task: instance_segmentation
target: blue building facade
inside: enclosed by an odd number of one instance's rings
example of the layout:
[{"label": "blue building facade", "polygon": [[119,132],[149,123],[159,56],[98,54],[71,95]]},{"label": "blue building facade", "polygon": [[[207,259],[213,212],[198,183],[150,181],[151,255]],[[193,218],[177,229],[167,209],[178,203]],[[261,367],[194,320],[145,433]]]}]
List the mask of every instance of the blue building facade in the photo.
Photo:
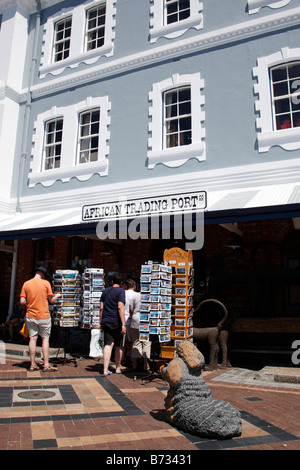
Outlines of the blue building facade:
[{"label": "blue building facade", "polygon": [[114,204],[129,201],[132,211],[124,214],[130,218],[140,215],[139,204],[176,196],[179,209],[190,209],[203,213],[208,232],[216,225],[224,231],[223,240],[234,234],[243,239],[247,222],[284,219],[297,234],[300,202],[300,0],[202,0],[40,0],[12,1],[0,0],[1,21],[0,46],[3,65],[0,75],[0,161],[3,184],[0,190],[0,233],[5,251],[6,241],[53,236],[95,234],[96,223],[101,217],[112,216]]}]

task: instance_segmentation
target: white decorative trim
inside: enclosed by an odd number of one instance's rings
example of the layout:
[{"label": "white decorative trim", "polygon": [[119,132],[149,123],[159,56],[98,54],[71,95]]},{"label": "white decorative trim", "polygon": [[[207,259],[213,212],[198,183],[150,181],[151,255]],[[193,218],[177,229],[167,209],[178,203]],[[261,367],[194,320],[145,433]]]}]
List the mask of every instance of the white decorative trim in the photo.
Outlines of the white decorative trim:
[{"label": "white decorative trim", "polygon": [[273,146],[280,146],[286,150],[295,150],[300,148],[300,128],[293,128],[281,130],[274,130],[273,126],[272,107],[270,88],[269,68],[293,60],[300,59],[300,48],[290,49],[285,47],[276,53],[257,59],[257,66],[253,70],[253,76],[257,78],[257,84],[254,85],[254,93],[259,96],[255,104],[256,111],[259,112],[259,116],[256,120],[258,147],[259,152],[267,152]]},{"label": "white decorative trim", "polygon": [[[201,108],[204,104],[204,98],[200,90],[204,88],[204,80],[201,80],[200,73],[195,74],[181,75],[177,74],[161,82],[153,84],[152,90],[149,94],[149,101],[153,102],[149,110],[149,114],[152,120],[149,124],[149,131],[151,135],[148,140],[148,168],[151,169],[158,163],[162,163],[170,167],[177,167],[182,165],[191,158],[195,158],[199,161],[205,160],[205,145],[204,141],[205,135],[205,130],[201,124],[205,119],[205,114]],[[192,144],[171,148],[164,149],[162,144],[163,140],[162,130],[163,116],[163,108],[162,103],[163,97],[163,93],[168,90],[185,85],[191,85],[191,91],[192,137]]]},{"label": "white decorative trim", "polygon": [[[60,74],[67,68],[76,68],[79,64],[83,62],[90,65],[97,61],[99,57],[104,56],[108,57],[113,55],[113,48],[115,33],[115,21],[116,7],[115,9],[116,0],[107,0],[103,3],[103,0],[88,0],[74,8],[64,8],[54,15],[48,18],[45,26],[41,61],[40,68],[40,78],[44,78],[49,73],[56,75]],[[85,51],[85,42],[86,12],[89,8],[106,2],[105,35],[104,46],[90,51]],[[57,62],[53,62],[52,57],[53,41],[55,25],[56,21],[72,16],[71,40],[70,45],[70,56],[66,59]]]},{"label": "white decorative trim", "polygon": [[[82,181],[89,179],[94,174],[98,174],[105,177],[108,173],[108,162],[107,157],[109,153],[109,148],[108,143],[110,135],[108,128],[110,121],[108,114],[110,108],[110,104],[107,97],[102,97],[92,98],[90,97],[85,100],[77,104],[59,108],[54,107],[47,111],[38,115],[35,124],[35,128],[36,132],[33,139],[31,170],[29,174],[29,186],[32,187],[39,183],[45,186],[51,186],[55,181],[60,180],[64,182],[68,181],[74,177]],[[78,115],[83,111],[99,106],[100,108],[100,119],[99,142],[98,161],[78,164],[77,161],[77,143],[73,136],[78,134]],[[43,149],[45,122],[55,117],[63,117],[64,121],[62,147],[62,155],[60,168],[49,170],[42,170],[43,160],[42,161]]]},{"label": "white decorative trim", "polygon": [[164,0],[152,0],[152,4],[150,6],[150,42],[152,43],[156,42],[158,38],[163,37],[169,38],[169,39],[178,37],[185,33],[188,29],[193,28],[197,30],[203,28],[203,16],[202,12],[203,8],[203,3],[198,0],[190,0],[190,14],[189,18],[170,24],[164,24]]},{"label": "white decorative trim", "polygon": [[210,170],[184,173],[176,175],[162,176],[103,185],[59,191],[49,194],[37,194],[21,197],[21,207],[22,213],[52,210],[54,206],[56,210],[81,207],[86,204],[90,204],[127,199],[136,199],[147,196],[148,197],[173,194],[176,186],[176,192],[184,193],[202,190],[207,192],[209,201],[215,192],[227,190],[243,190],[248,187],[267,187],[283,184],[299,184],[300,178],[300,158],[272,162],[272,165],[268,162]]},{"label": "white decorative trim", "polygon": [[[37,84],[30,88],[34,99],[46,96],[50,93],[56,93],[74,86],[80,86],[96,80],[99,80],[113,76],[118,73],[127,73],[140,67],[147,67],[168,60],[201,51],[222,46],[226,44],[235,43],[249,38],[283,29],[287,29],[299,24],[300,20],[300,6],[295,9],[270,15],[266,18],[258,18],[251,20],[215,31],[198,35],[195,37],[179,40],[166,45],[154,48],[149,51],[145,51],[118,59],[109,61],[108,63],[94,66],[89,68],[85,71],[76,71],[69,75],[62,78],[58,77],[48,81]],[[22,96],[26,99],[26,90]]]},{"label": "white decorative trim", "polygon": [[249,14],[254,14],[258,12],[261,8],[265,7],[269,7],[274,9],[281,8],[289,4],[291,0],[248,0],[248,8]]}]

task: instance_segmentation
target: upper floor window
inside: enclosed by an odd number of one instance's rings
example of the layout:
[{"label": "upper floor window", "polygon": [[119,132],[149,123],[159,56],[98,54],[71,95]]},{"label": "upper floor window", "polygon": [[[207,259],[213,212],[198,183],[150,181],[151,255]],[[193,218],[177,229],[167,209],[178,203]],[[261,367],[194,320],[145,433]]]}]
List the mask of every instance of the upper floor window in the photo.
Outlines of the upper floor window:
[{"label": "upper floor window", "polygon": [[190,87],[183,87],[165,93],[165,148],[175,147],[183,145],[188,145],[192,143],[191,102],[191,92]]},{"label": "upper floor window", "polygon": [[85,181],[95,174],[105,177],[108,173],[108,163],[110,132],[109,131],[110,119],[109,115],[110,103],[107,96],[101,97],[89,97],[80,102],[63,107],[53,107],[38,115],[34,124],[35,131],[33,138],[31,169],[29,173],[29,186],[34,186],[39,183],[48,187],[58,180],[66,182],[72,178],[76,178],[81,181]]},{"label": "upper floor window", "polygon": [[57,119],[46,122],[45,135],[45,139],[44,156],[45,162],[44,169],[47,170],[61,167],[60,166],[62,145],[63,123],[63,119]]},{"label": "upper floor window", "polygon": [[79,163],[94,162],[98,160],[99,133],[100,117],[100,109],[94,109],[87,112],[81,113],[80,118],[80,128],[79,133],[80,137],[79,146]]},{"label": "upper floor window", "polygon": [[291,128],[300,127],[300,62],[288,63],[281,66],[272,68],[270,72],[271,74],[272,96],[273,102],[274,124],[275,130],[279,130]]},{"label": "upper floor window", "polygon": [[60,61],[69,57],[70,51],[70,42],[71,34],[72,18],[67,18],[63,20],[56,22],[55,27],[54,53],[54,62]]},{"label": "upper floor window", "polygon": [[153,168],[157,163],[162,163],[170,167],[176,167],[180,166],[192,158],[196,158],[199,162],[205,160],[205,130],[202,125],[205,119],[205,114],[202,108],[204,104],[204,98],[201,93],[201,90],[204,86],[204,82],[200,77],[200,73],[195,74],[181,75],[174,75],[170,78],[158,83],[153,84],[153,88],[149,95],[149,99],[152,105],[149,111],[151,121],[149,124],[148,155],[148,168]]},{"label": "upper floor window", "polygon": [[291,49],[289,48],[284,48],[279,51],[268,56],[262,57],[257,60],[257,65],[253,70],[253,76],[258,80],[254,87],[254,92],[257,97],[255,105],[258,116],[256,120],[258,148],[259,152],[265,152],[274,146],[279,146],[286,150],[295,150],[300,149],[300,48]]},{"label": "upper floor window", "polygon": [[40,78],[44,78],[49,73],[56,75],[61,73],[67,68],[75,68],[81,63],[92,64],[102,56],[108,57],[113,55],[113,51],[115,31],[116,0],[87,0],[74,7],[66,7],[48,18],[45,24],[40,69]]},{"label": "upper floor window", "polygon": [[203,4],[198,0],[151,0],[150,11],[150,42],[156,42],[160,37],[175,38],[183,34],[190,28],[199,29],[203,28],[203,14],[202,16]]},{"label": "upper floor window", "polygon": [[189,17],[190,15],[190,0],[166,0],[165,6],[165,10],[166,24],[168,24],[180,21],[185,19]]},{"label": "upper floor window", "polygon": [[95,8],[91,9],[87,11],[87,34],[86,32],[87,40],[87,51],[101,47],[104,43],[105,33],[105,26],[106,4],[100,5]]}]

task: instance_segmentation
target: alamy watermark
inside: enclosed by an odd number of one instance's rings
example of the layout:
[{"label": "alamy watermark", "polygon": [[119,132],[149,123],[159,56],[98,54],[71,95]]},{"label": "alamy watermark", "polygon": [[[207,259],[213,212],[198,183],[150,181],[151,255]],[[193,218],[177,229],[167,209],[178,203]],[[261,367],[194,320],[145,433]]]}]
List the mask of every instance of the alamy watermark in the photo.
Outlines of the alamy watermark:
[{"label": "alamy watermark", "polygon": [[82,221],[87,222],[98,221],[96,231],[98,238],[102,240],[127,239],[135,240],[139,239],[164,240],[185,240],[185,249],[199,250],[203,247],[204,241],[204,210],[206,206],[206,193],[202,191],[176,195],[176,194],[158,197],[135,199],[133,200],[121,199],[115,202],[96,204],[84,206],[82,210]]},{"label": "alamy watermark", "polygon": [[300,363],[300,340],[296,340],[294,341],[293,342],[291,348],[296,350],[292,353],[291,359],[293,364],[295,365],[299,365]]},{"label": "alamy watermark", "polygon": [[102,240],[113,239],[128,239],[135,240],[139,239],[164,240],[168,240],[172,239],[177,240],[185,239],[185,249],[199,250],[203,247],[204,241],[204,212],[198,212],[196,213],[186,213],[170,215],[153,215],[146,217],[136,217],[129,221],[125,219],[115,220],[102,220],[98,222],[96,230],[97,237]]}]

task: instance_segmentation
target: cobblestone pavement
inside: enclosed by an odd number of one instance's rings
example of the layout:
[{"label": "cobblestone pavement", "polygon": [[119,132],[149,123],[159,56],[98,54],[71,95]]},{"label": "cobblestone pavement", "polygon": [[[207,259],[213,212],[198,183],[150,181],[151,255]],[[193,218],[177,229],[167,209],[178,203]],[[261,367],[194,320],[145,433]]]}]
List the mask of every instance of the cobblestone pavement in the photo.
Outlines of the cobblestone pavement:
[{"label": "cobblestone pavement", "polygon": [[231,402],[241,413],[243,429],[241,437],[224,440],[206,439],[181,432],[167,423],[165,419],[164,401],[168,388],[167,384],[157,375],[151,380],[142,381],[143,375],[136,376],[125,368],[122,375],[113,373],[107,377],[102,377],[102,362],[89,358],[58,364],[57,372],[28,371],[29,362],[25,359],[7,358],[4,364],[0,364],[0,450],[87,450],[130,451],[183,452],[188,453],[199,450],[291,450],[300,449],[300,383],[276,383],[270,378],[261,378],[252,371],[234,368],[203,373],[204,379],[211,389],[214,398]]}]

